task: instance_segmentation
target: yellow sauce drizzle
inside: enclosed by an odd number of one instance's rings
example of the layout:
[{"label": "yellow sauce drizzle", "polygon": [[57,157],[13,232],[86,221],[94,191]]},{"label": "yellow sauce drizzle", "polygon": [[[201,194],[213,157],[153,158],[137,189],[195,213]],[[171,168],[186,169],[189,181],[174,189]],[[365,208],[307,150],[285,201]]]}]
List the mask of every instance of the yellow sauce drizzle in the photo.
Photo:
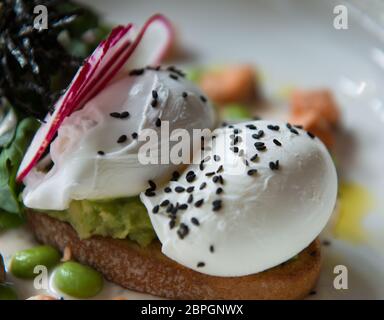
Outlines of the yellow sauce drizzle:
[{"label": "yellow sauce drizzle", "polygon": [[361,243],[366,241],[368,237],[368,232],[363,225],[363,220],[373,207],[373,197],[369,191],[362,186],[355,183],[342,183],[339,187],[339,196],[337,218],[334,227],[334,233],[336,237],[342,239],[355,243]]}]

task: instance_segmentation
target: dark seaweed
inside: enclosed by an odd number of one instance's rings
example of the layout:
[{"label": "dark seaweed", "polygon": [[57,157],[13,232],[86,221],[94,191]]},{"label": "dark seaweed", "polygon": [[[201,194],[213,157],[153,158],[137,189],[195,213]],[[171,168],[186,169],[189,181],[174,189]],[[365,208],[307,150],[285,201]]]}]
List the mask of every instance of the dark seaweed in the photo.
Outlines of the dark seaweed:
[{"label": "dark seaweed", "polygon": [[[22,116],[32,116],[42,121],[47,113],[52,111],[55,102],[69,83],[81,63],[81,59],[72,55],[63,47],[58,38],[59,34],[71,27],[82,11],[69,1],[59,0],[5,0],[0,3],[0,95],[6,98]],[[37,15],[32,12],[36,5],[46,5],[48,12],[48,29],[38,30],[32,26]]]}]

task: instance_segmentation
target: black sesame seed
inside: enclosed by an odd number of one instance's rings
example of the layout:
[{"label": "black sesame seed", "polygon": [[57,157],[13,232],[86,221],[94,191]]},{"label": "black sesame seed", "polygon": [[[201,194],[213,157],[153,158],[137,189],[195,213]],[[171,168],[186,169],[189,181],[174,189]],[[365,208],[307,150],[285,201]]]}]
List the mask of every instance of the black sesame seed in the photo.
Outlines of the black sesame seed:
[{"label": "black sesame seed", "polygon": [[189,204],[193,202],[193,196],[194,195],[190,194],[187,200],[187,204],[188,202]]},{"label": "black sesame seed", "polygon": [[211,253],[214,253],[214,246],[212,245],[210,245],[209,250]]},{"label": "black sesame seed", "polygon": [[252,138],[255,139],[260,139],[262,136],[263,135],[259,133],[264,131],[259,131],[258,133],[254,134],[252,134]]},{"label": "black sesame seed", "polygon": [[256,150],[261,151],[262,151],[266,150],[266,146],[264,144],[260,145],[257,143],[255,143]]},{"label": "black sesame seed", "polygon": [[251,124],[245,126],[247,127],[247,128],[251,130],[256,130],[257,128],[255,125]]},{"label": "black sesame seed", "polygon": [[177,212],[179,208],[179,204],[177,203],[176,202],[176,206],[174,206],[171,212],[171,214],[172,216],[176,216]]},{"label": "black sesame seed", "polygon": [[214,161],[218,162],[219,160],[220,162],[220,156],[216,155],[213,156]]},{"label": "black sesame seed", "polygon": [[198,268],[206,266],[205,265],[205,263],[203,262],[198,262],[197,265]]},{"label": "black sesame seed", "polygon": [[156,195],[154,191],[151,189],[146,189],[145,194],[146,196],[151,197],[155,196]]},{"label": "black sesame seed", "polygon": [[127,111],[125,111],[120,114],[120,118],[123,119],[128,118],[130,115],[131,114]]},{"label": "black sesame seed", "polygon": [[105,155],[105,152],[103,151],[98,151],[97,154],[101,156]]},{"label": "black sesame seed", "polygon": [[188,96],[187,92],[182,92],[182,96],[183,98],[187,98]]},{"label": "black sesame seed", "polygon": [[169,187],[165,187],[164,191],[165,193],[169,193],[173,190]]},{"label": "black sesame seed", "polygon": [[224,190],[220,187],[216,190],[216,194],[218,195],[222,193],[223,191]]},{"label": "black sesame seed", "polygon": [[175,192],[180,193],[184,192],[185,190],[185,188],[181,186],[177,186],[176,188],[175,186]]},{"label": "black sesame seed", "polygon": [[213,207],[212,209],[213,211],[217,211],[221,209],[222,207],[222,200],[214,200],[212,203]]},{"label": "black sesame seed", "polygon": [[188,171],[186,175],[187,176],[194,176],[195,175],[194,171],[190,170],[192,171]]},{"label": "black sesame seed", "polygon": [[204,200],[205,199],[201,199],[195,202],[195,207],[199,207],[203,204]]},{"label": "black sesame seed", "polygon": [[174,208],[174,205],[171,203],[170,203],[166,210],[167,213],[169,213],[173,212]]},{"label": "black sesame seed", "polygon": [[160,206],[163,207],[168,206],[170,202],[169,200],[165,200],[161,202]]},{"label": "black sesame seed", "polygon": [[238,153],[239,152],[239,148],[237,147],[233,147],[233,151],[234,153]]},{"label": "black sesame seed", "polygon": [[138,76],[143,74],[144,73],[144,69],[133,69],[135,70],[131,70],[129,73],[130,76]]},{"label": "black sesame seed", "polygon": [[254,154],[256,155],[253,155],[250,159],[252,162],[256,161],[258,158],[258,154]]},{"label": "black sesame seed", "polygon": [[279,130],[279,126],[277,125],[267,125],[267,128],[273,131],[278,131]]},{"label": "black sesame seed", "polygon": [[186,204],[181,204],[178,208],[181,210],[186,210],[188,207],[188,205]]},{"label": "black sesame seed", "polygon": [[307,130],[307,135],[313,139],[315,138],[315,135],[312,133],[308,131]]},{"label": "black sesame seed", "polygon": [[156,90],[152,90],[152,95],[153,99],[158,99],[158,94]]},{"label": "black sesame seed", "polygon": [[181,174],[177,171],[175,171],[172,173],[172,177],[171,181],[177,181],[179,179],[180,175]]},{"label": "black sesame seed", "polygon": [[111,115],[110,116],[114,118],[120,118],[121,114],[117,112],[113,112],[109,114]]},{"label": "black sesame seed", "polygon": [[286,126],[288,129],[292,129],[292,125],[289,123],[287,123]]},{"label": "black sesame seed", "polygon": [[192,193],[194,190],[194,186],[191,186],[186,189],[187,193]]},{"label": "black sesame seed", "polygon": [[219,181],[219,176],[214,176],[212,179],[213,182],[216,183]]},{"label": "black sesame seed", "polygon": [[134,132],[133,132],[131,136],[132,136],[133,139],[137,139],[138,137],[138,133]]},{"label": "black sesame seed", "polygon": [[299,133],[296,129],[292,128],[291,127],[290,132],[295,134],[298,135],[299,135]]},{"label": "black sesame seed", "polygon": [[169,222],[169,226],[171,230],[172,229],[175,227],[176,223],[175,219],[171,219]]},{"label": "black sesame seed", "polygon": [[126,135],[122,135],[118,138],[117,143],[122,143],[126,142],[127,138],[127,136]]},{"label": "black sesame seed", "polygon": [[323,240],[322,243],[324,246],[330,246],[331,244],[332,243],[328,240]]},{"label": "black sesame seed", "polygon": [[202,172],[204,169],[204,165],[203,160],[199,165],[199,168]]},{"label": "black sesame seed", "polygon": [[156,126],[159,127],[161,126],[161,119],[159,118],[158,117],[155,123]]},{"label": "black sesame seed", "polygon": [[223,170],[223,165],[220,165],[216,172],[217,173],[221,173]]},{"label": "black sesame seed", "polygon": [[269,162],[269,166],[271,170],[278,170],[279,168],[279,160],[274,161],[276,162]]},{"label": "black sesame seed", "polygon": [[178,229],[177,233],[180,239],[184,239],[186,235],[187,235],[189,231],[189,227],[185,224],[184,223],[180,223],[179,229]]},{"label": "black sesame seed", "polygon": [[193,217],[191,219],[191,223],[197,226],[201,225],[200,224],[199,220],[197,218]]},{"label": "black sesame seed", "polygon": [[281,142],[276,139],[273,139],[274,144],[278,146],[281,146],[282,145]]},{"label": "black sesame seed", "polygon": [[206,184],[208,183],[204,182],[201,184],[199,189],[202,190],[208,185]]},{"label": "black sesame seed", "polygon": [[149,184],[151,189],[155,190],[157,187],[155,183],[151,180],[149,180],[148,183]]},{"label": "black sesame seed", "polygon": [[247,174],[250,176],[251,176],[257,173],[257,170],[255,169],[252,169],[248,170]]},{"label": "black sesame seed", "polygon": [[152,213],[157,214],[159,212],[160,206],[158,205],[157,204],[154,208],[153,206]]},{"label": "black sesame seed", "polygon": [[224,184],[224,180],[222,176],[220,174],[219,176],[219,180],[220,184],[224,185],[222,184]]},{"label": "black sesame seed", "polygon": [[301,125],[294,125],[295,128],[299,129],[303,129],[303,126]]},{"label": "black sesame seed", "polygon": [[191,183],[195,180],[196,176],[194,172],[192,171],[191,171],[192,172],[191,174],[187,174],[186,177],[186,181],[190,183]]},{"label": "black sesame seed", "polygon": [[209,172],[204,175],[208,177],[215,175],[215,172]]},{"label": "black sesame seed", "polygon": [[151,106],[154,108],[157,106],[158,100],[154,99],[151,101]]},{"label": "black sesame seed", "polygon": [[206,102],[207,102],[206,96],[205,98],[202,94],[200,97],[201,101],[205,103]]},{"label": "black sesame seed", "polygon": [[170,73],[169,77],[174,80],[178,80],[179,79],[177,75],[171,74]]}]

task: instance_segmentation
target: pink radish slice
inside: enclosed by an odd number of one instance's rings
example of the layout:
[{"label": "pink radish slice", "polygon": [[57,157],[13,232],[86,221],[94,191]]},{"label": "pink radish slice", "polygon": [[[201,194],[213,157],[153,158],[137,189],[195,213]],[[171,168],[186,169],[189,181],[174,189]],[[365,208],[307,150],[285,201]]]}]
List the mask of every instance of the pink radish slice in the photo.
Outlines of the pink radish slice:
[{"label": "pink radish slice", "polygon": [[17,176],[17,181],[21,182],[24,178],[37,163],[47,148],[54,137],[59,127],[64,119],[69,113],[73,109],[72,106],[80,103],[76,99],[83,90],[86,89],[85,85],[91,78],[101,74],[98,69],[103,60],[105,65],[109,60],[113,62],[117,53],[121,54],[119,47],[126,48],[132,41],[132,25],[130,24],[125,27],[120,26],[113,29],[110,35],[106,40],[102,41],[94,51],[91,56],[86,59],[83,66],[80,67],[64,94],[55,105],[55,109],[52,115],[47,115],[44,123],[37,132],[30,146],[27,151],[19,168]]},{"label": "pink radish slice", "polygon": [[67,116],[76,110],[81,108],[90,100],[123,72],[128,70],[156,64],[161,61],[171,45],[174,34],[170,23],[163,15],[153,15],[145,24],[132,43],[132,29],[130,24],[125,27],[118,27],[113,30],[108,38],[99,45],[77,73],[65,93],[56,104],[54,113],[46,117],[45,122],[37,132],[19,168],[17,176],[17,181],[21,182],[38,162],[53,139],[61,124]]}]

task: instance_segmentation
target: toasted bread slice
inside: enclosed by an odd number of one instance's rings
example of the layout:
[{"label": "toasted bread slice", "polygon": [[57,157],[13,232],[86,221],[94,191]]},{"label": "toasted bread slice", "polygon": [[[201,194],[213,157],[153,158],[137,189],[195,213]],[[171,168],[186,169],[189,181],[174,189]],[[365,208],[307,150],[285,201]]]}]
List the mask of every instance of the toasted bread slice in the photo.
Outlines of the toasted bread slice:
[{"label": "toasted bread slice", "polygon": [[68,224],[39,213],[28,213],[29,224],[37,239],[41,242],[52,245],[63,251],[66,246],[70,247],[74,259],[91,266],[98,270],[109,280],[129,289],[162,297],[174,299],[301,299],[308,295],[318,279],[321,261],[319,240],[316,240],[300,253],[297,258],[281,265],[260,273],[241,277],[223,277],[211,276],[191,270],[171,260],[161,253],[161,245],[157,240],[144,249],[130,240],[119,240],[97,236],[84,240],[79,239],[75,230]]}]

